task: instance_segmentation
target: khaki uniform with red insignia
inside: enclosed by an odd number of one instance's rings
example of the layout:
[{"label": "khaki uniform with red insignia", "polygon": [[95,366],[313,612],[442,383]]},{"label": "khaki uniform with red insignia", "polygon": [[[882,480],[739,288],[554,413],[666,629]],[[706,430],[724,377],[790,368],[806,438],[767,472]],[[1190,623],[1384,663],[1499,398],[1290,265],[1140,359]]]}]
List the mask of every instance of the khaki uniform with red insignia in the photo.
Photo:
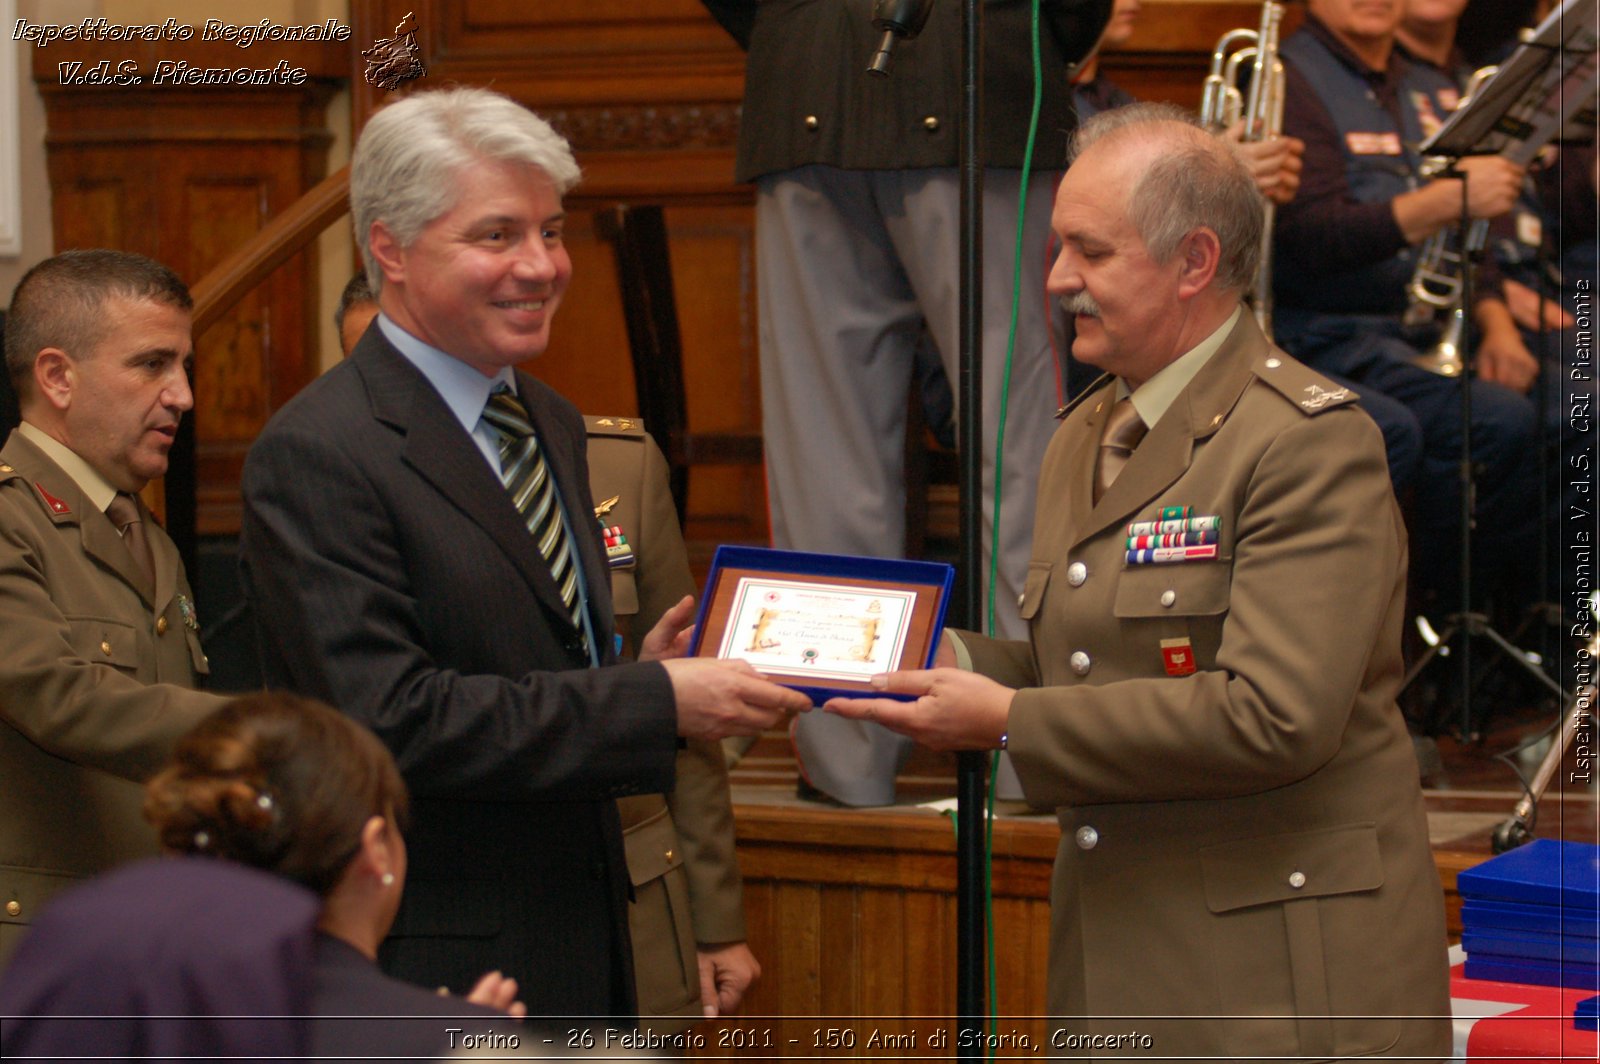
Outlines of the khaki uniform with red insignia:
[{"label": "khaki uniform with red insignia", "polygon": [[0,773],[0,960],[8,954],[45,899],[71,882],[157,851],[154,832],[141,816],[142,782],[164,764],[176,739],[226,699],[192,689],[208,668],[199,640],[193,597],[174,544],[145,511],[147,537],[154,557],[155,587],[149,588],[111,521],[91,504],[76,482],[34,444],[14,431],[0,456]]},{"label": "khaki uniform with red insignia", "polygon": [[[1424,1059],[1448,1054],[1450,1039],[1442,891],[1431,857],[1416,759],[1395,699],[1403,673],[1400,636],[1405,617],[1406,541],[1378,429],[1344,389],[1271,347],[1248,312],[1147,434],[1098,503],[1091,501],[1096,452],[1116,394],[1110,377],[1084,393],[1054,437],[1040,475],[1041,506],[1021,610],[1032,640],[1011,644],[962,634],[976,670],[1018,689],[1008,717],[1009,749],[1028,801],[1055,810],[1062,830],[1052,881],[1048,1006],[1069,1034],[1121,1036],[1134,1029],[1154,1041],[1135,1055],[1320,1059],[1378,1055]],[[1128,559],[1131,523],[1201,519],[1218,534],[1186,561],[1142,563]]]},{"label": "khaki uniform with red insignia", "polygon": [[[669,795],[641,795],[618,800],[627,864],[635,895],[629,913],[640,1014],[654,1032],[678,1031],[702,1017],[696,943],[719,944],[746,939],[726,768],[719,744],[690,741],[677,755],[675,791]],[[635,657],[640,641],[667,609],[696,590],[670,492],[666,461],[637,418],[589,416],[587,453],[591,489],[606,540],[613,603],[624,657]],[[649,1022],[651,1016],[682,1018]]]}]

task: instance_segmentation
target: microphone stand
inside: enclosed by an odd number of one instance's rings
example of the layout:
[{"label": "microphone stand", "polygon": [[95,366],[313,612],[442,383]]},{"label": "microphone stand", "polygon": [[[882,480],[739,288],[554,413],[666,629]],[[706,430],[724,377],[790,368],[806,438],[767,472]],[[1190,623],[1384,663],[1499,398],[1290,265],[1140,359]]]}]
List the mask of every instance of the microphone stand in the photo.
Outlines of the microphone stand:
[{"label": "microphone stand", "polygon": [[[1435,656],[1449,656],[1452,643],[1458,643],[1458,679],[1461,701],[1458,737],[1465,743],[1477,738],[1473,708],[1472,638],[1486,638],[1539,683],[1553,691],[1558,700],[1565,698],[1565,691],[1521,650],[1497,631],[1486,615],[1472,610],[1472,552],[1475,505],[1475,481],[1472,462],[1472,407],[1471,384],[1475,369],[1476,346],[1470,325],[1462,330],[1460,345],[1462,370],[1459,380],[1461,442],[1458,478],[1460,488],[1458,593],[1458,610],[1447,618],[1447,623],[1427,651],[1422,654],[1403,678],[1402,689],[1408,687]],[[1473,271],[1482,249],[1471,246],[1472,219],[1468,207],[1467,173],[1453,166],[1439,175],[1458,178],[1462,183],[1461,208],[1456,223],[1462,258],[1462,279],[1455,311],[1468,317],[1473,303]]]},{"label": "microphone stand", "polygon": [[[982,495],[981,339],[982,335],[982,172],[980,154],[982,5],[976,0],[962,0],[962,103],[960,149],[960,282],[958,416],[960,561],[967,578],[960,606],[966,623],[976,630],[983,615],[981,499]],[[984,823],[988,757],[981,751],[962,751],[957,758],[957,1005],[959,1055],[962,1060],[981,1061],[984,1056],[986,961]]]}]

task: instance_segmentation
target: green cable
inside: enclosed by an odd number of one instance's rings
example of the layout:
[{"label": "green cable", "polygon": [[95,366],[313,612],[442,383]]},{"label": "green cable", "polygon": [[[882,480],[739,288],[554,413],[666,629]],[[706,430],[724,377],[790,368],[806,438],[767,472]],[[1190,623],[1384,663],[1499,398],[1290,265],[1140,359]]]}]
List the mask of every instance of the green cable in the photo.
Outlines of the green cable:
[{"label": "green cable", "polygon": [[[996,593],[1000,552],[1003,451],[1021,296],[1021,277],[1028,189],[1037,130],[1042,108],[1042,70],[1040,24],[1040,0],[1030,0],[1030,36],[1033,83],[1032,107],[1019,184],[1016,233],[1012,269],[1010,314],[994,459],[991,552],[986,613],[986,632],[993,636],[995,628]],[[992,754],[985,815],[984,867],[984,899],[988,972],[989,1017],[992,1025],[998,1019],[992,874],[995,779],[999,769],[1000,751]],[[987,1059],[994,1060],[995,1048],[991,1044]]]}]

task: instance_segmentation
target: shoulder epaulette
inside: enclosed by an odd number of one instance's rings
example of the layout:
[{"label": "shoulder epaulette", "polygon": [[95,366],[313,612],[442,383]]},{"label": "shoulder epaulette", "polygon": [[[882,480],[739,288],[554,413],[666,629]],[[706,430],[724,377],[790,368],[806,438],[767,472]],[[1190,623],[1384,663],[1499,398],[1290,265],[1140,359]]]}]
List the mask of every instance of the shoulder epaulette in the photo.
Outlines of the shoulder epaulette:
[{"label": "shoulder epaulette", "polygon": [[587,434],[594,436],[635,437],[642,438],[645,434],[642,419],[635,417],[584,415]]},{"label": "shoulder epaulette", "polygon": [[1103,373],[1093,381],[1077,396],[1056,410],[1055,418],[1059,420],[1065,418],[1087,399],[1099,391],[1101,387],[1114,382],[1115,378],[1111,373]]},{"label": "shoulder epaulette", "polygon": [[1355,402],[1359,396],[1353,389],[1330,380],[1279,350],[1273,349],[1253,367],[1256,377],[1269,387],[1280,394],[1309,417],[1327,410]]}]

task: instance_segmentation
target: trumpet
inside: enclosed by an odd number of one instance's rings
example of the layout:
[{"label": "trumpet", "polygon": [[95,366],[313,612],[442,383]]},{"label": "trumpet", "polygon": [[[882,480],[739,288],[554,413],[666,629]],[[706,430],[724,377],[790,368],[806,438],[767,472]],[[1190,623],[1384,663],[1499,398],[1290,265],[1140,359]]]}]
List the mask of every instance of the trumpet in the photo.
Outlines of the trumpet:
[{"label": "trumpet", "polygon": [[[1214,48],[1210,71],[1203,84],[1200,123],[1213,132],[1224,130],[1243,119],[1245,141],[1265,141],[1281,135],[1284,98],[1284,68],[1278,53],[1283,4],[1265,0],[1258,29],[1238,28],[1223,34]],[[1272,237],[1275,218],[1275,204],[1266,201],[1261,252],[1251,299],[1254,316],[1269,340],[1272,335]],[[1249,70],[1247,86],[1240,88],[1246,63]]]},{"label": "trumpet", "polygon": [[[1448,313],[1440,338],[1428,351],[1413,360],[1419,367],[1445,377],[1459,377],[1464,371],[1462,348],[1466,327],[1466,315],[1460,303],[1471,253],[1483,247],[1488,234],[1488,220],[1478,219],[1468,229],[1465,248],[1456,240],[1454,228],[1447,225],[1426,239],[1419,249],[1416,265],[1407,287],[1409,303],[1401,321],[1408,328],[1419,328],[1433,323],[1441,310]],[[1475,71],[1459,106],[1464,106],[1498,70],[1498,66],[1486,66]]]}]

